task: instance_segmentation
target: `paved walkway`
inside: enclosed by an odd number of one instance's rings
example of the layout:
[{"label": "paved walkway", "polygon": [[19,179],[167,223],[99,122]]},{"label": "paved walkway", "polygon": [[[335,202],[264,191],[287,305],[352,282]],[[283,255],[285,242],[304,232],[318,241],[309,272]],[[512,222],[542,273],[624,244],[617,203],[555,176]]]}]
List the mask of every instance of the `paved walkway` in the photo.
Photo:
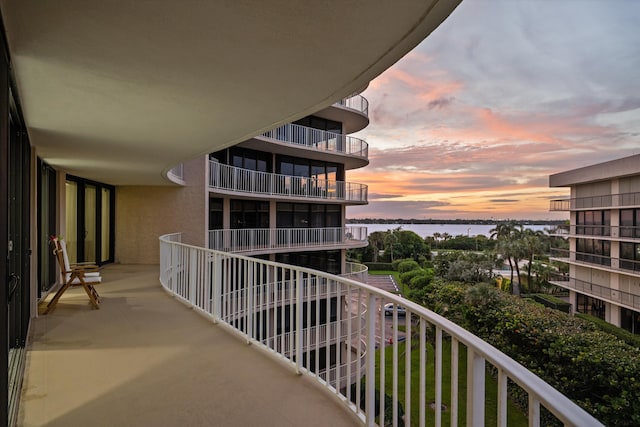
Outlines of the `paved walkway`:
[{"label": "paved walkway", "polygon": [[97,287],[103,299],[100,311],[91,309],[86,294],[79,288],[70,289],[61,299],[54,312],[33,320],[18,425],[23,426],[282,426],[358,426],[353,415],[309,379],[295,374],[292,370],[197,314],[164,292],[158,282],[158,266],[111,265],[103,269],[104,282]]},{"label": "paved walkway", "polygon": [[369,274],[367,280],[367,284],[375,287],[392,293],[396,293],[399,291],[397,285],[394,280],[392,276],[388,275],[375,275]]}]

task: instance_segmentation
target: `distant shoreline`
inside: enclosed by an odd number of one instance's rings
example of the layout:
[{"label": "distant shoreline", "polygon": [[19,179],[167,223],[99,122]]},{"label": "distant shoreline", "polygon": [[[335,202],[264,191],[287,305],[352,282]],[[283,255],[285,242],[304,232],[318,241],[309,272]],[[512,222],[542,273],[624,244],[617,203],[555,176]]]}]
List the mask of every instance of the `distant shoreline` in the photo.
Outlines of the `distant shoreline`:
[{"label": "distant shoreline", "polygon": [[363,218],[361,219],[346,219],[346,224],[467,224],[492,225],[513,222],[517,224],[528,225],[559,225],[566,224],[569,220],[553,220],[549,219],[543,220],[512,220],[508,219],[504,220],[496,219],[420,219],[393,219],[371,218]]}]

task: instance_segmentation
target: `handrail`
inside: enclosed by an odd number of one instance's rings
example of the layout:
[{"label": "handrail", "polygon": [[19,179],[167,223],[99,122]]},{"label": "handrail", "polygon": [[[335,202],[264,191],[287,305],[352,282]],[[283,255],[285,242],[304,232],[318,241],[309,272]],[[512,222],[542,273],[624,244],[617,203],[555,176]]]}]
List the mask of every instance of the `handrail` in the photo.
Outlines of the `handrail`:
[{"label": "handrail", "polygon": [[569,277],[555,274],[550,279],[550,283],[568,289],[574,290],[588,295],[593,296],[630,307],[636,310],[640,309],[640,295],[638,295],[617,289]]},{"label": "handrail", "polygon": [[551,232],[550,234],[562,236],[572,236],[596,239],[603,239],[608,240],[611,238],[625,240],[636,240],[640,239],[640,226],[624,226],[602,225],[580,225],[573,224],[571,225],[557,225]]},{"label": "handrail", "polygon": [[558,211],[581,210],[595,208],[604,208],[623,207],[640,206],[640,192],[632,192],[628,193],[621,193],[605,195],[584,197],[550,200],[550,211]]},{"label": "handrail", "polygon": [[297,198],[331,200],[361,203],[367,203],[368,187],[363,184],[331,180],[327,180],[255,171],[222,164],[213,160],[209,160],[209,188],[259,195],[263,195],[271,197],[276,196],[290,198]]},{"label": "handrail", "polygon": [[352,279],[363,283],[367,283],[368,277],[368,268],[366,265],[353,262],[345,262],[345,272],[339,276]]},{"label": "handrail", "polygon": [[367,228],[360,226],[348,226],[346,227],[302,228],[277,228],[209,230],[209,241],[208,248],[216,250],[222,250],[226,252],[243,253],[277,249],[282,250],[300,248],[311,248],[324,246],[359,247],[367,243]]},{"label": "handrail", "polygon": [[620,272],[634,275],[640,275],[640,261],[596,254],[586,252],[572,251],[562,248],[551,248],[551,258],[563,262],[570,262],[578,264],[601,266],[608,270],[613,269]]},{"label": "handrail", "polygon": [[[383,378],[389,374],[394,384],[398,383],[399,348],[397,311],[392,315],[394,367],[392,373],[385,373],[384,352],[376,352],[376,322],[386,322],[384,312],[377,309],[380,304],[390,302],[407,308],[406,345],[420,347],[419,387],[423,396],[427,379],[426,346],[428,341],[427,326],[435,329],[435,376],[428,379],[435,382],[435,408],[442,406],[442,375],[443,333],[451,337],[452,359],[457,361],[459,344],[467,346],[467,425],[483,425],[486,395],[485,382],[486,362],[497,368],[499,388],[496,398],[498,405],[498,425],[506,425],[507,399],[506,385],[510,379],[529,394],[529,425],[540,425],[541,404],[563,423],[572,426],[602,426],[599,422],[565,396],[518,363],[487,343],[450,321],[412,302],[365,284],[319,271],[212,250],[175,242],[175,235],[160,237],[160,282],[167,291],[216,323],[225,327],[289,366],[296,372],[313,378],[330,393],[336,396],[368,426],[385,425],[384,408],[380,408],[380,417],[375,416],[376,393],[392,395],[392,413],[398,414],[398,402],[405,393],[399,393],[397,386],[388,389]],[[303,298],[303,283],[310,278],[326,281],[339,294],[350,294],[337,306],[345,308],[335,312],[338,329],[346,328],[327,338],[333,340],[346,334],[350,339],[339,346],[354,349],[337,355],[341,362],[332,365],[330,351],[325,351],[326,377],[336,381],[325,381],[318,373],[319,359],[315,359],[315,367],[311,366],[311,351],[303,352],[303,336],[310,342],[311,330],[303,326],[311,321],[311,310],[304,310],[311,304],[323,308],[321,297]],[[255,291],[263,284],[285,276],[291,280],[290,287],[275,295],[275,299],[290,298],[296,302],[289,310],[260,310],[268,296]],[[458,425],[458,365],[453,363],[451,381],[453,391],[450,404],[451,425]],[[406,391],[410,390],[413,379],[410,365],[411,351],[404,355]],[[404,401],[405,425],[417,424],[419,420],[411,421],[411,401]],[[247,296],[241,303],[229,295],[230,291],[244,289]],[[276,351],[263,344],[264,339],[282,343],[284,351]],[[354,378],[353,369],[356,377],[365,379],[355,383],[356,393],[352,395],[350,384],[344,384],[345,378]],[[362,320],[359,316],[354,322],[348,313],[359,312],[362,304],[368,308]],[[421,423],[425,420],[428,405],[420,405],[419,412]],[[327,318],[332,314],[330,300],[323,300]],[[324,348],[320,340],[316,340],[315,356]],[[435,411],[436,425],[441,425],[441,411]],[[380,328],[380,342],[385,343],[385,328]],[[346,366],[346,375],[336,372],[341,364]],[[376,361],[381,365],[378,382],[375,371]],[[293,338],[285,342],[283,332],[289,332]],[[366,362],[353,365],[351,361],[363,358]],[[363,386],[365,399],[361,403],[360,391]],[[320,319],[320,309],[313,313]],[[340,321],[347,316],[346,326]],[[411,333],[415,327],[420,333]]]},{"label": "handrail", "polygon": [[278,141],[320,151],[353,156],[368,159],[368,144],[362,139],[350,136],[289,123],[269,131],[262,134],[263,137],[274,139]]},{"label": "handrail", "polygon": [[355,95],[350,97],[345,98],[335,103],[336,104],[360,112],[368,117],[368,108],[369,104],[367,99],[361,95]]}]

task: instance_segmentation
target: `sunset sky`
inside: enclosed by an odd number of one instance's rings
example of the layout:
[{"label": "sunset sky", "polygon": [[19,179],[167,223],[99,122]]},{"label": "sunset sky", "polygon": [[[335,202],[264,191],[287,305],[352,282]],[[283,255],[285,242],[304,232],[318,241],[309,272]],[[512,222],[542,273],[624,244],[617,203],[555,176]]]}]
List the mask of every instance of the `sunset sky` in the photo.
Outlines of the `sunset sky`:
[{"label": "sunset sky", "polygon": [[549,212],[549,199],[568,197],[568,189],[548,188],[548,175],[555,173],[640,153],[640,1],[570,0],[561,1],[541,0],[465,0],[441,26],[408,55],[372,82],[363,94],[370,102],[370,126],[356,135],[369,143],[370,166],[347,173],[349,181],[369,184],[369,206],[347,208],[347,218],[400,218],[567,219],[567,212]]}]

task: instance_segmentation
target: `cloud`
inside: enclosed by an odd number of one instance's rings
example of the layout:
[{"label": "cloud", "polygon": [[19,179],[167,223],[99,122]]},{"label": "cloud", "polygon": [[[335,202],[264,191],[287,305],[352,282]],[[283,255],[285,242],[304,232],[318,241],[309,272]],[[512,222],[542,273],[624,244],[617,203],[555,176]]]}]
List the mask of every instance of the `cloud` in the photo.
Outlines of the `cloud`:
[{"label": "cloud", "polygon": [[[463,2],[445,22],[417,48],[373,82],[364,94],[370,101],[371,125],[357,135],[369,141],[370,166],[348,172],[349,178],[368,184],[372,203],[356,210],[383,213],[396,217],[399,211],[414,217],[409,209],[428,215],[479,217],[522,215],[547,218],[567,213],[549,213],[548,198],[561,198],[559,189],[548,189],[548,178],[551,174],[640,153],[640,80],[636,77],[640,64],[640,45],[635,41],[637,34],[636,24],[640,17],[640,2],[626,2],[613,9],[600,2],[579,3],[495,1]],[[424,201],[441,202],[441,206],[418,204]]]}]

